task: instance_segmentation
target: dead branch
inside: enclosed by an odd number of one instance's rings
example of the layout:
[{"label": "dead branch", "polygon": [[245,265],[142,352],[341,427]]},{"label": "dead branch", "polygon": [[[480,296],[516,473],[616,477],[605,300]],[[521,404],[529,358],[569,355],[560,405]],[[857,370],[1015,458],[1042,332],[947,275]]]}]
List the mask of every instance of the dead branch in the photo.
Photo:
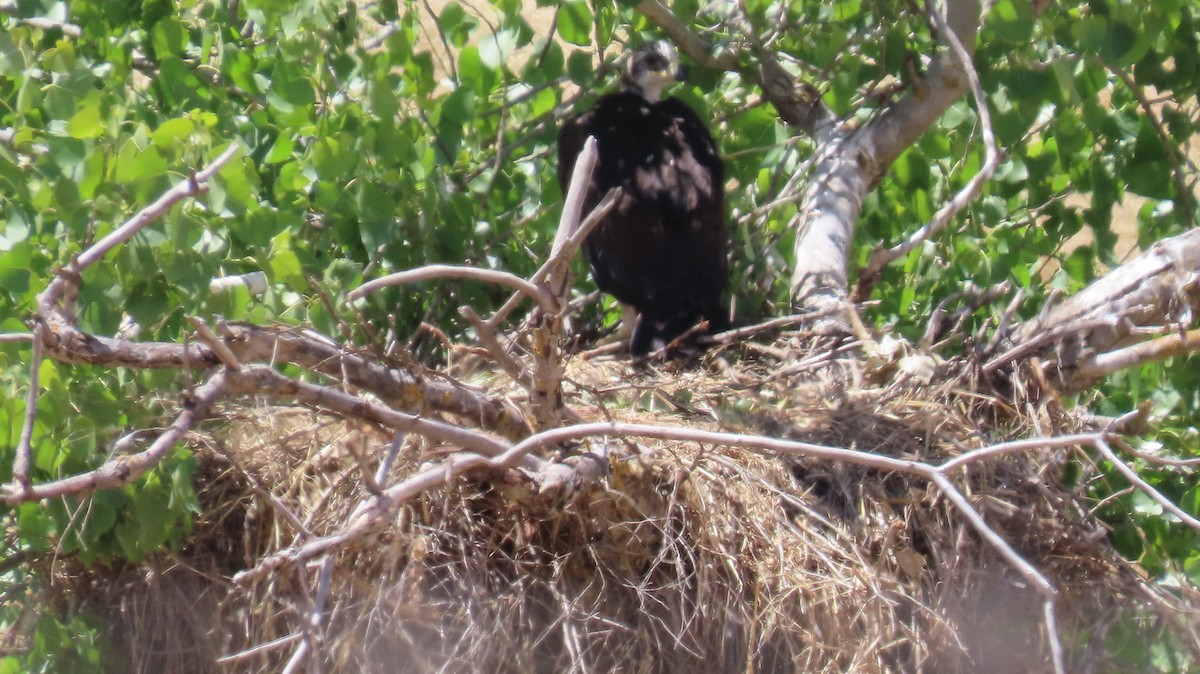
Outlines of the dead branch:
[{"label": "dead branch", "polygon": [[1200,520],[1190,515],[1147,482],[1132,468],[1119,458],[1111,448],[1105,437],[1097,437],[1092,440],[1092,445],[1109,461],[1111,465],[1127,479],[1133,486],[1156,502],[1186,525],[1200,532]]},{"label": "dead branch", "polygon": [[[1182,459],[1169,457],[1138,449],[1118,437],[1114,437],[1110,440],[1124,451],[1154,465],[1176,467],[1185,467],[1200,466],[1200,458]],[[1135,419],[1143,413],[1140,409],[1131,413]]]},{"label": "dead branch", "polygon": [[[532,316],[531,351],[533,361],[532,378],[527,388],[532,412],[538,429],[557,427],[563,419],[562,376],[563,311],[568,305],[570,278],[567,262],[573,255],[587,233],[581,226],[583,207],[598,158],[597,141],[592,137],[588,137],[576,161],[553,244],[548,259],[539,271],[545,274],[545,282],[554,298],[548,307],[541,304]],[[608,207],[615,203],[615,194],[611,191],[606,197],[611,198]],[[592,219],[593,226],[601,220],[599,215]]]},{"label": "dead branch", "polygon": [[1143,345],[1138,343],[1149,334],[1160,334],[1165,330],[1192,325],[1200,309],[1200,228],[1157,242],[1147,250],[1036,317],[1017,325],[1004,344],[1009,350],[992,360],[987,367],[1011,367],[1021,359],[1036,356],[1046,361],[1046,374],[1065,394],[1078,391],[1122,367],[1194,350],[1196,337],[1189,333],[1161,338]]},{"label": "dead branch", "polygon": [[[318,386],[283,375],[274,368],[266,365],[248,365],[225,373],[230,392],[248,395],[266,395],[282,400],[293,400],[316,408],[352,418],[359,418],[398,431],[414,433],[448,444],[491,457],[502,455],[508,449],[504,444],[483,434],[443,422],[394,410],[383,405],[343,391],[339,388]],[[542,460],[529,455],[516,465],[537,472],[542,466]]]},{"label": "dead branch", "polygon": [[502,271],[455,265],[434,264],[398,272],[367,282],[347,294],[348,301],[355,301],[383,288],[433,279],[457,278],[487,282],[512,288],[532,299],[544,310],[557,312],[557,306],[553,294],[517,275]]},{"label": "dead branch", "polygon": [[82,29],[79,25],[43,17],[30,17],[24,18],[20,17],[20,10],[18,4],[6,2],[0,5],[0,13],[13,17],[17,24],[24,25],[43,30],[58,30],[68,37],[79,38],[83,35]]},{"label": "dead branch", "polygon": [[40,390],[39,373],[42,362],[42,343],[35,331],[30,362],[30,372],[29,389],[27,394],[25,416],[12,467],[12,480],[14,487],[19,488],[23,493],[28,493],[30,484],[29,479],[30,458],[32,450],[32,437],[36,414],[37,403]]},{"label": "dead branch", "polygon": [[12,483],[0,487],[0,500],[11,507],[24,502],[38,501],[68,495],[79,495],[89,493],[99,489],[120,487],[133,481],[155,466],[194,428],[196,423],[208,416],[214,404],[228,388],[228,382],[224,373],[219,373],[186,398],[182,410],[178,416],[155,440],[147,449],[138,454],[119,456],[106,462],[96,469],[70,477],[39,484],[31,484],[24,488]]},{"label": "dead branch", "polygon": [[[494,399],[415,366],[409,371],[388,367],[332,343],[286,327],[223,323],[219,326],[226,335],[224,342],[238,362],[286,362],[341,380],[352,386],[372,392],[390,405],[411,411],[432,411],[449,413],[507,437],[525,437],[531,430],[519,410],[504,401]],[[215,366],[222,363],[211,348],[202,343],[134,342],[83,333],[69,317],[58,311],[42,314],[47,354],[59,362],[82,363],[139,368],[198,368]]]},{"label": "dead branch", "polygon": [[867,266],[860,274],[855,293],[857,299],[866,298],[885,266],[907,255],[914,249],[937,234],[967,205],[977,197],[998,166],[1001,156],[997,148],[989,109],[979,76],[972,62],[972,50],[967,49],[957,33],[951,30],[946,17],[933,3],[929,3],[931,14],[940,32],[959,61],[959,65],[965,74],[977,108],[985,151],[985,161],[979,170],[958,193],[941,207],[929,222],[916,231],[906,240],[888,249],[878,249],[872,253]]},{"label": "dead branch", "polygon": [[1190,354],[1200,350],[1200,329],[1194,329],[1183,333],[1171,335],[1135,344],[1109,352],[1092,355],[1076,366],[1076,376],[1095,381],[1110,374],[1147,363]]}]

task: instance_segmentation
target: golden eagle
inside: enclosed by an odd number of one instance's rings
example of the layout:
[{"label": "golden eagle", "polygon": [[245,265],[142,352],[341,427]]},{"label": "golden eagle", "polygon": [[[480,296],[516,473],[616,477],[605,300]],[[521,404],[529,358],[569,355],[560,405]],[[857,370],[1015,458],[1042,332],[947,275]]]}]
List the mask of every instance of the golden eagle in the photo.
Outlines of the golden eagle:
[{"label": "golden eagle", "polygon": [[720,299],[727,281],[727,235],[724,196],[724,166],[707,126],[688,105],[674,97],[661,99],[662,89],[683,77],[674,49],[666,42],[655,42],[636,50],[628,60],[619,92],[602,96],[590,110],[564,121],[558,136],[558,181],[565,194],[577,158],[588,135],[597,138],[598,160],[584,202],[584,213],[590,212],[611,187],[622,187],[620,199],[582,244],[597,287],[638,312],[628,346],[633,356],[643,356],[660,343],[669,343],[704,318],[714,332],[728,323]]}]

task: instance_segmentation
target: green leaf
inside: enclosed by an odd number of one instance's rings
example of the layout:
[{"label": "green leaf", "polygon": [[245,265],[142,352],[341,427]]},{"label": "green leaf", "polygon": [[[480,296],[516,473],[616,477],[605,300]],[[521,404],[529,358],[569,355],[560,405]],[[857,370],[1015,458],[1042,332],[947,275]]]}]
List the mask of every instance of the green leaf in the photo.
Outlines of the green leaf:
[{"label": "green leaf", "polygon": [[167,169],[167,164],[156,146],[140,147],[132,138],[123,144],[115,160],[114,180],[119,183],[130,183],[151,178],[162,177]]},{"label": "green leaf", "polygon": [[862,5],[861,0],[837,0],[834,9],[834,19],[838,21],[847,21],[855,18],[861,13]]},{"label": "green leaf", "polygon": [[999,0],[994,6],[988,17],[987,27],[995,30],[1002,39],[1012,42],[1020,42],[1028,40],[1034,24],[1029,0]]},{"label": "green leaf", "polygon": [[591,55],[586,51],[573,51],[568,58],[567,63],[567,68],[568,74],[573,83],[584,88],[590,87],[594,84],[595,76]]},{"label": "green leaf", "polygon": [[159,56],[174,55],[182,55],[187,49],[189,36],[183,24],[176,17],[165,17],[155,23],[151,32],[153,45],[156,52]]},{"label": "green leaf", "polygon": [[162,148],[176,148],[188,141],[195,130],[195,123],[189,116],[166,120],[151,134],[151,139],[154,144]]},{"label": "green leaf", "polygon": [[89,105],[78,110],[69,120],[67,126],[67,132],[72,138],[81,139],[96,138],[103,134],[105,129],[98,105]]},{"label": "green leaf", "polygon": [[292,247],[292,232],[284,230],[271,239],[270,251],[268,258],[268,274],[272,280],[290,284],[297,288],[307,289],[307,285],[304,281],[302,266],[298,257]]},{"label": "green leaf", "polygon": [[279,135],[264,158],[264,163],[269,165],[282,163],[291,159],[295,148],[295,144],[289,135]]},{"label": "green leaf", "polygon": [[591,45],[592,19],[592,12],[587,3],[581,0],[571,0],[560,5],[557,26],[559,35],[564,41],[579,46],[587,46]]},{"label": "green leaf", "polygon": [[1105,49],[1109,27],[1108,20],[1102,16],[1089,16],[1073,22],[1070,28],[1071,33],[1081,48],[1098,54]]}]

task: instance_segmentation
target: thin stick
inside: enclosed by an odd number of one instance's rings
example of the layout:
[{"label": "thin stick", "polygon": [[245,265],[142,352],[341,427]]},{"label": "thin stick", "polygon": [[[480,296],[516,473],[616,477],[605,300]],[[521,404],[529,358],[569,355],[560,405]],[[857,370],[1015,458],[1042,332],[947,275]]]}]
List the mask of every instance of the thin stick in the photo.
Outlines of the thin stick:
[{"label": "thin stick", "polygon": [[1094,438],[1092,445],[1134,486],[1159,504],[1167,511],[1178,518],[1185,524],[1195,530],[1200,532],[1200,521],[1187,513],[1138,475],[1138,473],[1122,461],[1111,448],[1103,436]]},{"label": "thin stick", "polygon": [[582,149],[577,157],[559,221],[559,225],[551,248],[550,257],[553,258],[565,242],[573,233],[580,222],[589,184],[598,159],[597,140],[589,135],[585,140]]},{"label": "thin stick", "polygon": [[[961,210],[978,196],[997,169],[1001,156],[997,147],[987,100],[970,54],[954,31],[950,29],[944,14],[931,4],[930,13],[937,25],[939,31],[956,55],[967,77],[979,114],[982,138],[985,150],[985,160],[983,166],[953,198],[942,206],[930,221],[915,232],[906,240],[891,248],[876,250],[872,255],[867,266],[861,274],[861,278],[871,280],[877,279],[883,268],[895,260],[903,257],[944,228]],[[858,292],[859,296],[865,296],[866,292]]]},{"label": "thin stick", "polygon": [[[332,387],[324,387],[288,377],[269,365],[249,365],[235,371],[225,371],[231,392],[255,395],[271,395],[278,398],[292,399],[302,403],[350,417],[359,418],[383,425],[394,430],[415,433],[487,456],[498,456],[507,450],[505,445],[481,433],[440,421],[398,411],[374,401],[368,400]],[[543,461],[535,457],[525,457],[520,467],[533,471],[540,470]]]},{"label": "thin stick", "polygon": [[1076,371],[1076,376],[1090,379],[1103,377],[1113,373],[1143,364],[1192,353],[1200,350],[1200,329],[1194,329],[1180,334],[1174,334],[1095,355],[1079,364]]},{"label": "thin stick", "polygon": [[276,649],[303,638],[303,632],[298,632],[261,644],[260,644],[245,650],[220,657],[214,661],[218,664],[225,664],[240,661],[261,653]]},{"label": "thin stick", "polygon": [[935,468],[937,472],[946,474],[966,465],[985,459],[1010,454],[1026,452],[1035,449],[1065,449],[1086,445],[1094,441],[1097,437],[1102,437],[1102,433],[1081,433],[1048,438],[1035,438],[1004,442],[969,451],[960,456],[942,463]]},{"label": "thin stick", "polygon": [[394,435],[388,451],[380,463],[374,476],[376,484],[382,485],[386,482],[387,476],[391,469],[407,436],[402,432],[397,432]]},{"label": "thin stick", "polygon": [[98,261],[114,248],[126,242],[146,226],[166,213],[169,209],[182,200],[208,192],[208,180],[227,163],[237,155],[241,148],[237,142],[231,142],[229,146],[205,168],[177,184],[162,195],[154,202],[140,211],[131,218],[80,255],[69,268],[76,272],[83,270]]},{"label": "thin stick", "polygon": [[30,488],[29,475],[33,428],[35,423],[37,402],[40,395],[39,373],[43,352],[43,337],[44,327],[39,324],[35,330],[31,356],[29,389],[27,394],[25,416],[12,467],[12,480],[15,487],[27,494]]},{"label": "thin stick", "polygon": [[515,274],[498,270],[490,270],[458,265],[434,264],[391,274],[365,283],[347,294],[348,301],[355,301],[382,288],[433,279],[454,278],[468,279],[487,282],[512,288],[533,299],[546,311],[557,311],[558,307],[552,295],[536,285]]},{"label": "thin stick", "polygon": [[[1118,437],[1110,436],[1112,442],[1125,451],[1149,463],[1161,466],[1182,467],[1190,467],[1200,465],[1200,458],[1184,459],[1161,456],[1137,449]],[[1120,426],[1122,421],[1131,415],[1127,414],[1116,420],[1115,425]],[[1134,410],[1133,415],[1141,415],[1141,410]]]},{"label": "thin stick", "polygon": [[197,317],[188,317],[189,322],[194,327],[201,342],[205,343],[217,356],[220,361],[227,367],[233,369],[238,369],[241,365],[237,358],[225,343],[217,337],[203,320]]},{"label": "thin stick", "polygon": [[[611,190],[581,224],[577,225],[583,207],[586,189],[598,159],[598,144],[590,135],[576,160],[576,164],[573,170],[571,183],[565,196],[558,229],[547,260],[529,280],[534,284],[542,284],[560,260],[568,259],[584,238],[600,221],[612,206],[617,198]],[[487,319],[487,323],[495,327],[515,309],[521,298],[517,294],[508,300]],[[573,215],[574,221],[568,218]]]},{"label": "thin stick", "polygon": [[143,452],[129,456],[121,456],[106,462],[94,470],[46,483],[30,486],[26,489],[16,488],[11,484],[0,486],[0,502],[13,506],[23,502],[38,501],[70,494],[80,494],[106,488],[118,487],[132,482],[161,461],[195,425],[198,421],[206,417],[214,404],[226,392],[228,385],[225,371],[217,373],[207,382],[195,390],[191,396],[189,405],[185,406],[173,423]]}]

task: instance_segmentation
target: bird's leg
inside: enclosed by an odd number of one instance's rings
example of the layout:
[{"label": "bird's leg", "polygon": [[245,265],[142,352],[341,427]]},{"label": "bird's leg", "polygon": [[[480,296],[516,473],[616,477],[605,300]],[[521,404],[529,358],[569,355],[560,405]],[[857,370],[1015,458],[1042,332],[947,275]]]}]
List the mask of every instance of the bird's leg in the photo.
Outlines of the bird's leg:
[{"label": "bird's leg", "polygon": [[655,321],[644,312],[637,314],[637,319],[634,325],[630,339],[629,347],[631,355],[636,358],[644,356],[649,353],[652,341],[655,334]]},{"label": "bird's leg", "polygon": [[622,340],[631,338],[639,318],[639,313],[637,308],[628,304],[620,303],[622,314],[620,327],[617,334]]}]

